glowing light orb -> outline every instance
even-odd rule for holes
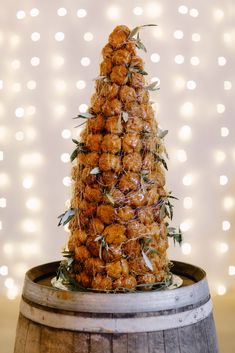
[[[219,179],[220,183],[220,185],[224,186],[225,185],[228,183],[228,177],[225,175],[221,175]]]
[[[57,10],[57,15],[61,17],[66,16],[67,15],[67,11],[66,8],[62,8],[64,7],[60,8]]]
[[[28,176],[24,178],[22,182],[23,187],[26,189],[31,189],[34,183],[34,180],[32,176]]]
[[[189,255],[191,253],[192,247],[190,243],[185,242],[185,244],[184,242],[181,246],[182,253],[185,255]]]
[[[191,174],[187,174],[183,177],[182,181],[183,185],[188,186],[192,185],[193,181],[193,178]]]
[[[143,14],[143,8],[141,7],[135,7],[133,10],[134,15],[139,16]]]
[[[221,137],[227,137],[229,134],[229,129],[226,127],[221,127]]]
[[[77,17],[82,18],[86,16],[87,15],[87,11],[84,9],[78,9],[77,13]]]
[[[224,231],[228,231],[231,227],[231,225],[229,221],[225,220],[222,222],[222,230]]]
[[[227,290],[225,285],[220,284],[220,285],[217,286],[217,294],[221,296],[226,294]]]
[[[182,30],[178,30],[174,31],[174,38],[177,39],[182,39],[184,36],[184,34]]]
[[[156,53],[152,53],[154,54],[151,54],[150,58],[152,62],[157,63],[160,61],[160,55]]]
[[[81,62],[80,60],[82,66],[86,66],[85,67],[89,66],[91,61],[90,58],[86,57],[81,58]]]
[[[57,32],[55,35],[55,40],[59,42],[64,40],[65,38],[65,34],[62,32]]]
[[[71,131],[68,129],[63,129],[61,134],[62,138],[66,139],[70,139],[72,135]]]
[[[85,88],[86,86],[86,85],[85,81],[81,80],[77,81],[76,84],[77,89],[79,89],[80,90]]]
[[[193,201],[191,197],[185,197],[183,201],[183,205],[185,209],[191,209],[193,205]]]
[[[90,32],[86,32],[83,37],[85,41],[89,42],[93,40],[94,37],[92,33]]]

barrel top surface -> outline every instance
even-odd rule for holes
[[[191,305],[206,300],[209,295],[209,290],[205,271],[200,268],[193,265],[177,261],[173,261],[174,264],[172,272],[183,278],[183,286],[172,290],[148,291],[129,293],[101,293],[58,290],[51,285],[51,278],[53,278],[59,265],[58,261],[37,266],[31,269],[26,273],[23,291],[23,297],[32,302],[41,305],[59,309],[81,312],[124,313],[157,311],[183,307],[186,305]]]

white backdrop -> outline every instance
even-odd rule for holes
[[[14,299],[20,291],[25,270],[34,265],[60,258],[60,251],[67,238],[67,233],[62,229],[57,228],[57,216],[64,211],[69,195],[69,183],[70,165],[68,157],[73,148],[70,136],[78,136],[72,118],[80,111],[86,110],[94,85],[93,78],[97,76],[101,48],[106,44],[108,35],[116,24],[127,24],[130,28],[147,23],[158,23],[158,28],[143,29],[141,35],[148,50],[148,54],[143,54],[149,75],[161,79],[161,91],[153,94],[157,117],[162,127],[170,130],[166,142],[170,156],[168,178],[168,188],[181,199],[175,205],[175,216],[172,225],[181,224],[185,242],[181,249],[171,246],[169,257],[201,266],[207,271],[212,292],[222,295],[234,285],[235,265],[234,217],[235,203],[234,191],[235,187],[234,170],[235,158],[234,127],[234,87],[235,1],[188,0],[182,1],[129,1],[125,0],[37,1],[30,0],[22,2],[7,0],[0,10],[0,51],[1,55],[0,70],[0,227],[0,289],[10,298]]]

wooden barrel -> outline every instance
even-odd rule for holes
[[[171,290],[128,293],[107,294],[90,292],[71,292],[54,289],[50,284],[51,278],[55,276],[55,272],[58,267],[59,261],[35,267],[26,273],[15,342],[15,353],[169,353],[218,353],[216,334],[212,311],[212,304],[205,272],[201,269],[192,265],[174,261],[173,273],[183,278],[183,287]]]

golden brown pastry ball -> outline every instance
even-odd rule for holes
[[[105,262],[111,262],[119,260],[122,256],[123,255],[121,245],[110,245],[109,244],[108,249],[103,248],[102,255],[102,260],[103,258]]]
[[[120,224],[115,223],[106,227],[103,233],[103,235],[105,238],[108,244],[112,244],[117,245],[125,241],[126,240],[125,231],[126,230],[125,226]]]
[[[115,210],[113,206],[109,205],[102,204],[97,207],[97,217],[105,224],[111,224],[113,221],[115,217]]]
[[[125,126],[125,128],[126,132],[130,133],[134,132],[139,133],[143,130],[143,120],[141,118],[137,117],[129,117],[129,118]]]
[[[120,99],[123,103],[135,101],[136,99],[136,93],[135,89],[127,85],[125,85],[120,88],[119,95]]]
[[[111,45],[109,44],[110,43],[106,44],[104,48],[103,47],[102,52],[103,58],[111,58],[113,53],[113,49]]]
[[[131,59],[130,65],[136,68],[138,68],[142,70],[143,70],[144,66],[144,62],[142,58],[138,56],[133,56]]]
[[[99,258],[88,258],[85,262],[84,267],[87,274],[95,276],[98,273],[103,273],[105,269],[105,266],[104,261]]]
[[[120,171],[121,167],[121,164],[120,157],[112,154],[110,153],[102,153],[99,160],[99,166],[102,171],[107,171],[111,170],[115,172],[116,172]]]
[[[117,65],[119,66],[114,66],[110,75],[110,77],[111,81],[121,86],[126,84],[128,80],[128,71],[126,67],[125,66]]]
[[[107,58],[103,60],[100,65],[100,75],[103,76],[107,76],[111,73],[112,69],[112,60]]]
[[[72,236],[76,239],[82,244],[84,244],[86,242],[87,238],[87,234],[84,230],[78,229],[77,229],[72,232]]]
[[[125,49],[120,49],[115,51],[112,57],[112,61],[114,65],[126,65],[126,67],[129,63],[131,58],[131,55],[129,51]]]
[[[88,201],[84,199],[80,202],[79,207],[79,209],[82,211],[84,216],[88,217],[94,215],[96,213],[97,205],[94,203],[88,202]]]
[[[154,218],[153,209],[152,207],[143,207],[145,208],[141,208],[137,211],[139,220],[145,225],[148,225],[154,222]]]
[[[106,264],[106,271],[109,277],[116,279],[120,277],[122,276],[120,275],[128,275],[129,273],[129,266],[127,260],[123,259],[120,260],[115,262],[109,263]]]
[[[151,171],[150,172],[147,177],[148,177],[149,182],[152,183],[156,184],[159,187],[161,187],[165,185],[165,176],[163,171],[160,166],[156,169]],[[156,167],[156,161],[155,163],[155,169]]]
[[[123,25],[119,25],[121,26],[117,26],[109,36],[109,44],[115,49],[117,49],[121,47],[127,42],[130,32],[129,28]]]
[[[119,116],[111,116],[113,117],[108,117],[106,121],[105,127],[107,131],[113,134],[118,134],[122,133],[123,129],[122,123],[121,121],[121,117]]]
[[[76,160],[78,165],[82,166],[86,165],[86,160],[87,154],[85,153],[79,153],[77,156]]]
[[[128,171],[129,170],[134,172],[138,172],[141,170],[142,164],[142,159],[140,153],[134,152],[129,154],[128,154],[123,157],[122,162],[122,163],[124,170]]]
[[[126,43],[124,47],[126,49],[134,56],[136,55],[136,44],[132,41],[130,41]]]
[[[101,96],[100,96],[96,93],[92,95],[91,100],[91,113],[93,113],[97,114],[101,113],[101,111],[102,107],[105,102],[105,98]]]
[[[141,88],[145,86],[145,79],[143,75],[139,73],[132,73],[130,79],[129,78],[130,84],[131,86],[135,88]]]
[[[110,171],[103,171],[101,175],[99,177],[99,181],[100,185],[105,186],[109,186],[107,187],[111,188],[116,185],[118,178],[118,176],[116,172]]]
[[[129,259],[133,259],[138,256],[140,256],[141,248],[141,246],[138,239],[130,239],[130,241],[128,241],[123,245],[123,249],[125,254]]]
[[[92,151],[97,151],[97,153],[100,149],[100,145],[102,140],[102,135],[100,134],[89,134],[86,139],[86,145],[88,149]]]
[[[85,189],[84,196],[85,199],[91,202],[100,202],[102,200],[103,196],[103,195],[98,185],[93,185],[91,186],[87,185]]]
[[[142,223],[141,223],[137,221],[132,221],[128,223],[127,228],[127,234],[128,238],[138,238],[142,237],[146,235],[147,237],[146,228]]]
[[[112,288],[112,279],[106,276],[99,274],[98,274],[93,278],[91,286],[94,289],[102,291],[103,290],[111,290]]]
[[[103,130],[105,123],[104,117],[101,115],[97,115],[97,116],[93,118],[89,118],[87,121],[87,123],[88,131],[94,134],[101,132]]]
[[[142,104],[143,103],[148,103],[149,101],[150,96],[149,91],[143,88],[137,88],[136,90],[136,94],[138,103]]]
[[[85,167],[82,171],[81,176],[80,176],[82,181],[87,184],[93,184],[96,180],[96,175],[94,175],[90,174],[90,173],[92,169],[93,168],[87,167]]]
[[[82,245],[83,246],[75,247],[75,255],[74,257],[76,261],[82,261],[82,262],[84,261],[91,256],[90,252],[88,251],[87,247]]]
[[[101,244],[100,240],[96,240],[97,236],[101,234],[98,234],[94,236],[92,235],[89,236],[86,243],[86,246],[92,256],[97,257],[101,256],[100,255],[100,250]]]
[[[159,200],[158,187],[154,185],[150,189],[146,191],[146,195],[147,205],[155,205],[158,201]]]
[[[128,113],[129,116],[134,117],[146,118],[145,106],[143,105],[141,105],[137,102],[129,102],[125,104],[125,109]]]
[[[123,204],[125,200],[125,196],[119,189],[115,188],[111,190],[109,194],[110,194],[114,202],[115,206],[117,205],[121,205]]]
[[[102,233],[104,229],[104,225],[99,218],[92,218],[89,223],[89,231],[91,235],[98,235]]]
[[[86,154],[85,155],[85,165],[90,167],[94,167],[98,166],[99,160],[99,154],[96,152],[91,152]]]
[[[142,168],[145,170],[150,171],[154,169],[156,165],[155,158],[154,160],[154,155],[152,153],[148,152],[146,152],[143,158],[143,163]]]
[[[160,237],[160,228],[158,223],[157,222],[153,222],[153,223],[146,225],[146,230],[149,235],[152,239],[154,241],[159,241]]]
[[[90,288],[91,286],[92,279],[91,278],[86,272],[81,272],[77,274],[75,278],[77,279],[75,280],[85,288]]]
[[[106,82],[102,80],[97,80],[96,83],[96,87],[97,93],[105,98],[110,100],[117,97],[117,96],[119,92],[119,87],[117,84],[109,82]]]
[[[103,136],[103,139],[101,145],[101,150],[104,152],[109,152],[115,154],[121,150],[121,139],[116,135],[111,134],[107,134]]]
[[[131,191],[128,195],[127,201],[130,206],[135,207],[140,207],[145,205],[146,203],[146,199],[144,194],[142,190],[139,190],[135,191]]]
[[[115,261],[117,262],[107,263],[106,266],[106,271],[109,277],[113,278],[114,279],[121,277],[122,272],[122,268],[121,263],[120,261]]]
[[[121,112],[122,105],[120,101],[116,98],[109,101],[109,100],[106,101],[102,107],[102,111],[106,117],[107,117],[120,114]]]
[[[127,133],[129,134],[124,135],[122,142],[122,145],[124,152],[129,153],[136,152],[140,152],[140,151],[142,147],[142,142],[139,135],[132,133],[134,134]]]
[[[133,190],[137,190],[140,184],[140,178],[138,174],[133,172],[127,172],[121,176],[119,184],[119,187],[122,192],[127,192]]]
[[[129,265],[130,273],[134,275],[143,275],[150,272],[151,274],[151,271],[146,265],[144,260],[142,256],[138,257],[134,258],[136,259],[132,259],[129,261]]]
[[[135,214],[135,211],[129,206],[119,207],[117,214],[118,212],[118,220],[121,222],[126,222],[134,218]]]

